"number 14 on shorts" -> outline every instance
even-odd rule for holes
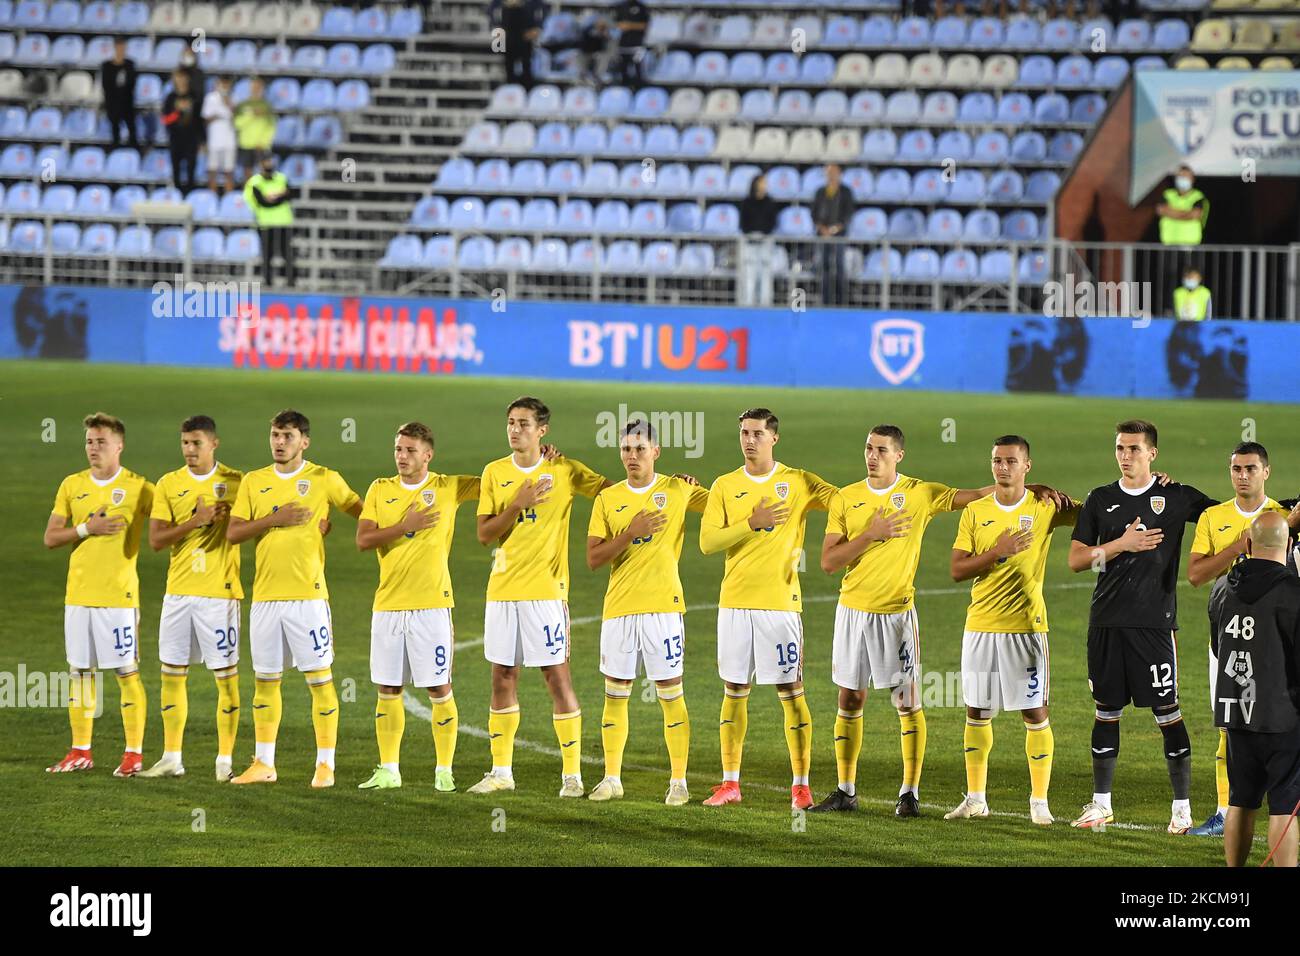
[[[563,623],[558,623],[554,626],[548,625],[543,626],[546,637],[545,646],[551,649],[552,655],[557,655],[564,649],[565,635]]]

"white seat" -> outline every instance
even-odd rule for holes
[[[2,69],[0,73],[0,98],[23,98],[23,81],[21,72],[16,69]]]
[[[979,84],[981,72],[981,62],[975,55],[963,53],[952,56],[947,63],[945,79],[945,84],[950,87],[963,88],[972,88]]]
[[[155,32],[173,33],[178,31],[184,22],[184,14],[181,3],[171,0],[166,0],[154,7],[149,24],[150,29]]]
[[[842,162],[855,160],[861,153],[861,133],[855,129],[834,129],[827,138],[825,145],[825,155],[828,160]]]
[[[773,14],[766,14],[759,17],[754,27],[752,37],[752,44],[756,47],[788,47],[790,34],[787,29],[785,17]]]
[[[705,117],[711,119],[728,119],[734,117],[739,113],[740,105],[740,98],[738,92],[733,89],[722,88],[710,91],[704,103],[703,112]]]
[[[297,35],[315,35],[320,29],[322,17],[320,8],[310,2],[292,6],[288,15],[287,32]]]
[[[818,128],[802,128],[795,131],[789,139],[788,156],[791,160],[810,162],[825,159],[827,146],[824,134]]]
[[[62,76],[59,82],[57,95],[59,99],[76,101],[89,100],[98,100],[102,98],[102,92],[100,87],[94,83],[89,73],[85,71],[70,71]]]
[[[200,29],[210,32],[215,32],[219,25],[220,19],[217,7],[212,3],[203,2],[190,5],[184,19],[184,27],[187,32]]]
[[[645,38],[646,46],[655,46],[666,45],[676,42],[681,38],[682,30],[682,15],[673,13],[656,13],[651,16]]]
[[[858,53],[849,53],[839,58],[832,81],[832,85],[862,87],[867,86],[870,80],[872,67],[870,58],[866,54]]]
[[[790,35],[792,39],[796,36],[795,31],[803,31],[803,47],[805,51],[814,49],[820,42],[822,38],[823,25],[820,18],[811,14],[798,17],[791,24]]]
[[[776,159],[786,157],[790,152],[789,139],[786,130],[775,127],[765,127],[759,129],[754,136],[751,149],[752,155],[766,159]]]
[[[753,137],[751,132],[747,127],[729,126],[720,130],[715,147],[714,154],[720,158],[744,158],[750,156],[753,143]]]
[[[934,53],[927,53],[915,57],[910,64],[909,75],[909,83],[914,86],[925,87],[935,86],[942,82],[946,71],[943,57]]]
[[[1225,50],[1230,46],[1232,39],[1232,33],[1230,23],[1225,19],[1213,18],[1204,20],[1197,24],[1190,45],[1191,50],[1200,52],[1204,51],[1213,52]]]
[[[219,25],[223,32],[243,34],[251,33],[256,13],[256,4],[247,0],[241,1],[224,7],[220,12]]]
[[[997,54],[985,60],[983,67],[979,85],[988,88],[1004,88],[1013,84],[1018,76],[1018,62],[1012,57],[1006,54]]]
[[[282,33],[289,32],[289,19],[285,11],[285,7],[279,4],[268,4],[256,9],[250,33],[261,35],[277,35]]]
[[[702,90],[692,87],[685,87],[677,90],[672,94],[667,111],[667,116],[677,119],[692,119],[698,116],[703,108],[704,102],[704,96]]]
[[[901,86],[905,84],[909,68],[908,60],[900,54],[890,53],[881,56],[876,59],[872,72],[872,85],[879,86]]]

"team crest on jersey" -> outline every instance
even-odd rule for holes
[[[784,500],[788,497],[789,489],[789,484],[786,482],[779,482],[775,484],[775,493],[779,499]]]
[[[1166,499],[1162,496],[1153,496],[1150,500],[1151,509],[1155,515],[1160,515],[1164,511]]]
[[[225,482],[218,482],[213,485],[214,496],[218,499],[223,499],[228,487]]]
[[[543,473],[538,476],[538,483],[547,482],[554,484],[553,474],[548,473]]]
[[[654,503],[658,509],[662,510],[666,505],[667,497],[665,493],[654,493],[652,497]]]
[[[1021,515],[1019,518],[1019,526],[1022,531],[1027,531],[1032,529],[1034,519],[1032,515]]]
[[[435,502],[436,494],[434,489],[426,489],[421,491],[421,500],[426,507],[432,506]]]
[[[310,488],[310,480],[302,479],[303,480],[298,480],[296,485],[297,491],[300,496],[305,496],[308,492]]]
[[[901,510],[905,503],[905,495],[901,493],[896,493],[891,495],[890,499],[891,503],[896,509]]]
[[[116,506],[122,504],[126,497],[126,490],[119,488],[114,488],[111,494],[111,498],[112,504]]]

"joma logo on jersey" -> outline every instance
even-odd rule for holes
[[[303,479],[297,481],[296,487],[297,491],[300,496],[306,496],[310,488],[310,480]]]
[[[213,485],[213,490],[214,496],[218,499],[223,499],[228,487],[225,482],[218,482]]]
[[[125,500],[126,496],[126,492],[124,489],[116,488],[111,492],[111,500],[114,506],[121,505]]]
[[[661,510],[666,506],[667,498],[665,493],[653,493],[653,501],[657,508]]]
[[[783,500],[787,499],[789,492],[789,486],[788,482],[779,482],[775,484],[775,491],[777,498]]]
[[[425,506],[428,507],[432,506],[435,502],[436,494],[434,489],[426,489],[421,492],[421,499]]]
[[[897,510],[901,510],[905,503],[905,495],[901,493],[896,493],[891,495],[890,502]]]
[[[1150,501],[1152,512],[1156,515],[1162,514],[1165,508],[1166,499],[1162,496],[1153,496]]]

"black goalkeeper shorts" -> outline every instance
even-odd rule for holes
[[[1123,706],[1131,701],[1137,707],[1149,708],[1178,704],[1178,670],[1176,637],[1173,631],[1166,629],[1111,627],[1089,627],[1087,650],[1088,678],[1094,701],[1100,704]]]

